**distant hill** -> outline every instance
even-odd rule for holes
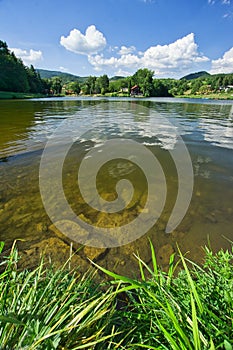
[[[63,83],[74,81],[77,81],[81,83],[85,81],[88,78],[86,77],[82,77],[78,76],[68,73],[57,71],[53,71],[41,69],[37,69],[37,73],[38,71],[41,77],[41,78],[45,79],[49,79],[56,76],[61,78]]]
[[[36,71],[40,73],[41,78],[46,79],[51,79],[51,78],[56,76],[61,78],[63,83],[65,83],[73,81],[77,81],[80,83],[81,83],[85,82],[88,77],[84,77],[78,76],[68,73],[57,71],[53,71],[42,69],[36,69]],[[120,76],[114,76],[109,79],[111,81],[115,81],[120,79],[124,79],[126,77]]]
[[[114,81],[126,78],[122,76],[114,76],[112,77],[108,80],[113,81]]]
[[[185,76],[180,79],[181,80],[185,79],[188,80],[192,80],[197,78],[206,76],[210,76],[210,74],[208,72],[204,71],[199,71],[201,72],[192,73]]]

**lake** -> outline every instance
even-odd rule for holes
[[[167,270],[169,263],[169,255],[177,251],[177,246],[192,259],[199,263],[203,261],[203,246],[210,245],[214,251],[231,247],[229,241],[233,241],[233,106],[231,101],[220,101],[162,98],[143,99],[139,98],[58,98],[0,101],[0,240],[5,242],[6,249],[10,248],[13,241],[17,239],[23,267],[35,266],[42,251],[57,264],[63,263],[70,253],[70,238],[73,242],[73,249],[83,246],[73,261],[83,272],[89,265],[88,257],[109,269],[130,275],[136,275],[138,270],[134,253],[139,255],[147,263],[151,261],[149,237],[154,244],[159,264]],[[75,241],[70,222],[76,217],[84,223]],[[174,222],[167,230],[179,194],[180,195]],[[127,230],[123,231],[116,237],[118,228],[124,226],[131,227],[129,235]],[[117,182],[130,187],[121,189],[117,196]],[[53,225],[62,219],[66,232],[60,232],[62,226]],[[150,209],[146,207],[151,190]],[[136,217],[143,214],[139,225]],[[78,172],[83,168],[84,173],[79,177]],[[92,234],[88,231],[90,227],[94,228]],[[97,191],[92,186],[96,182]],[[96,234],[96,226],[101,232]],[[59,189],[62,184],[63,194]],[[156,161],[153,166],[153,157]]]

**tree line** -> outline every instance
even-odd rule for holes
[[[0,40],[0,91],[23,92],[40,93],[48,95],[59,95],[64,94],[68,95],[75,94],[91,95],[96,94],[115,96],[121,95],[130,96],[135,86],[137,87],[137,93],[145,97],[159,97],[178,96],[196,94],[206,94],[215,93],[220,91],[227,92],[233,88],[233,74],[223,74],[211,75],[206,72],[201,72],[189,75],[179,80],[173,79],[158,79],[154,78],[154,72],[146,68],[140,69],[131,76],[125,77],[114,77],[110,79],[106,74],[98,77],[94,76],[90,76],[85,78],[79,78],[75,81],[64,81],[61,77],[57,76],[47,79],[42,79],[39,73],[32,65],[28,67],[24,65],[21,59],[16,57],[14,53],[9,50],[6,42]]]
[[[9,50],[6,42],[0,41],[0,91],[26,92],[38,93],[42,93],[44,91],[45,87],[44,83],[40,76],[36,71],[33,66],[27,67],[23,64],[22,60],[16,57],[14,53]]]
[[[196,73],[197,77],[196,79],[194,73],[192,78],[185,77],[178,80],[169,78],[165,79],[158,79],[154,78],[154,72],[146,68],[138,70],[133,76],[123,77],[114,77],[110,79],[106,74],[100,77],[92,76],[87,77],[84,81],[80,82],[76,81],[74,82],[62,83],[62,79],[58,77],[54,78],[60,83],[60,92],[62,91],[67,95],[75,93],[76,94],[90,95],[97,94],[116,96],[122,95],[129,96],[132,94],[132,88],[137,85],[138,87],[139,94],[145,97],[167,97],[187,95],[207,95],[213,93],[233,91],[233,74],[221,74],[211,75],[206,72],[202,72],[202,74]]]

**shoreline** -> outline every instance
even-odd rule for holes
[[[73,98],[74,97],[82,97],[91,98],[100,97],[104,98],[105,97],[110,98],[123,97],[130,98],[134,97],[135,98],[146,99],[149,97],[139,96],[131,96],[113,93],[107,93],[104,95],[98,94],[97,96],[96,94],[90,95],[60,95],[48,96],[40,94],[26,93],[16,92],[0,91],[0,100],[17,100],[21,99],[23,100],[27,99],[40,98],[52,98],[69,97]],[[174,98],[175,99],[179,98],[190,99],[214,100],[226,100],[233,101],[233,94],[224,93],[224,94],[218,93],[220,94],[200,95],[184,95],[170,96],[170,98]],[[150,98],[156,97],[161,98],[166,98],[168,97],[151,96]]]

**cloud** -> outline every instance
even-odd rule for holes
[[[43,55],[41,51],[39,50],[37,51],[32,49],[28,50],[24,50],[19,48],[10,48],[10,50],[14,52],[16,56],[16,57],[20,57],[23,60],[24,64],[29,65],[34,64],[35,62],[43,60]]]
[[[151,47],[147,50],[145,52],[142,58],[143,64],[149,68],[156,70],[163,71],[168,69],[177,71],[177,70],[182,70],[186,68],[190,68],[194,65],[200,63],[210,61],[207,57],[202,54],[198,52],[198,47],[195,42],[194,35],[195,34],[191,33],[186,36],[168,45],[159,45]]]
[[[61,66],[60,65],[59,70],[63,72],[67,72],[70,70],[68,68]]]
[[[69,35],[66,37],[61,35],[60,44],[63,46],[68,50],[73,52],[76,53],[85,55],[96,54],[104,49],[106,45],[106,40],[103,34],[100,31],[99,32],[93,24],[86,29],[85,35],[81,33],[78,29],[74,29],[70,31]]]
[[[126,55],[134,52],[135,50],[136,52],[136,48],[133,46],[128,47],[124,46],[121,46],[120,51],[119,49],[119,54],[122,55]]]
[[[231,4],[231,0],[220,0],[220,3],[223,5],[230,5]],[[216,0],[208,0],[208,4],[213,5],[218,1]]]
[[[154,3],[154,0],[139,0],[145,3]]]
[[[186,36],[168,45],[162,45],[152,46],[145,51],[137,53],[138,54],[127,53],[127,48],[122,50],[122,53],[120,57],[115,57],[105,58],[103,54],[92,56],[88,56],[88,59],[91,65],[93,65],[96,70],[103,70],[110,69],[126,71],[135,71],[135,69],[143,68],[145,67],[155,71],[155,75],[162,76],[176,76],[178,75],[194,69],[204,62],[208,62],[210,58],[208,58],[198,51],[198,47],[195,41],[193,32]]]
[[[212,60],[212,67],[210,72],[211,74],[226,73],[233,73],[233,46],[230,50],[224,53],[223,57],[216,60]]]
[[[135,69],[139,67],[140,65],[140,58],[136,55],[129,54],[125,55],[123,55],[119,58],[116,57],[104,58],[103,54],[99,55],[93,56],[88,56],[89,63],[94,66],[95,70],[100,71],[106,68],[111,68],[119,70],[119,69],[123,70],[128,69]]]

